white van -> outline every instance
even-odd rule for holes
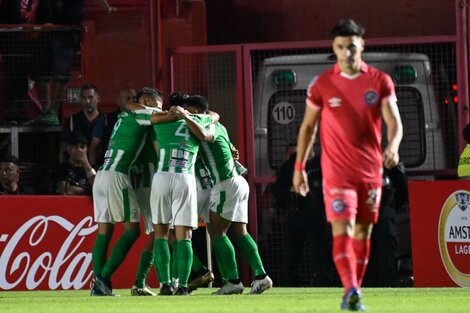
[[[267,58],[261,63],[256,82],[254,111],[256,176],[272,176],[284,161],[287,147],[295,143],[299,126],[302,120],[305,107],[306,89],[312,78],[328,69],[336,62],[333,54],[311,54],[309,55],[295,55]],[[433,170],[445,168],[445,157],[442,131],[439,127],[439,116],[431,78],[431,66],[428,58],[425,54],[407,53],[363,53],[363,58],[368,64],[389,74],[394,80],[398,102],[404,128],[404,135],[400,148],[400,156],[408,170]]]

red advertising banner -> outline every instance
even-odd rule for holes
[[[26,290],[89,289],[93,274],[91,253],[95,242],[97,226],[93,220],[93,206],[92,199],[88,197],[70,196],[1,196],[0,201],[0,290]],[[114,288],[131,288],[134,283],[141,251],[147,238],[142,230],[142,234],[123,263],[111,278]],[[147,281],[150,286],[157,287],[157,281],[154,268],[152,268]],[[123,231],[118,224],[115,229],[110,250]]]
[[[414,281],[415,287],[470,287],[470,181],[466,180],[458,181],[409,181],[410,211]]]

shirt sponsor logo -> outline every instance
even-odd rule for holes
[[[331,108],[333,108],[341,106],[341,104],[342,100],[339,98],[335,97],[328,99],[328,102]]]
[[[445,268],[450,277],[455,283],[461,287],[470,287],[470,212],[469,208],[470,194],[468,191],[460,190],[451,194],[443,206],[439,221],[439,247],[442,261]]]
[[[364,100],[367,105],[371,106],[377,103],[378,99],[378,95],[376,91],[374,90],[370,90],[366,92],[364,96]]]

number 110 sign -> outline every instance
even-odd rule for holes
[[[274,107],[272,111],[272,114],[273,118],[277,123],[282,124],[288,124],[292,122],[294,120],[295,116],[295,109],[293,105],[287,102],[278,102]]]

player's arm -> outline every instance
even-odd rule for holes
[[[382,116],[384,120],[387,127],[387,139],[388,143],[386,147],[383,152],[383,163],[386,168],[392,168],[397,165],[399,160],[399,156],[398,152],[400,143],[402,139],[403,133],[403,128],[397,104],[396,99],[392,98],[384,99],[382,105]]]
[[[213,122],[214,123],[218,122],[220,119],[220,117],[218,113],[212,111],[208,111],[209,116],[212,118]]]
[[[162,112],[156,112],[152,114],[150,121],[152,125],[160,123],[162,123],[174,121],[179,118],[177,116],[177,115],[172,112],[166,111]]]
[[[320,109],[311,105],[307,105],[306,108],[303,121],[300,127],[297,142],[297,151],[292,185],[293,184],[294,191],[304,196],[306,196],[309,190],[307,175],[305,169],[305,165],[312,149],[317,129],[317,124],[320,114]]]
[[[202,125],[198,124],[184,108],[177,106],[173,106],[170,111],[174,112],[178,117],[180,117],[185,120],[186,124],[190,130],[199,140],[208,142],[214,140],[214,135],[209,131],[205,129]]]

